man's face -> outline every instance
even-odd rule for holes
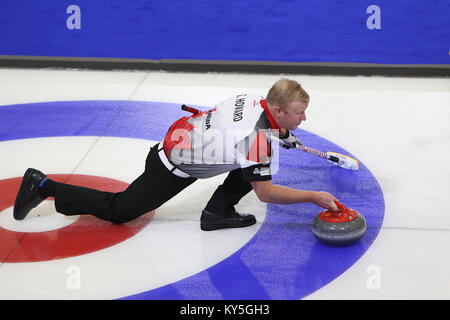
[[[300,125],[302,121],[306,121],[306,114],[305,112],[308,106],[309,105],[301,101],[292,101],[285,110],[280,109],[276,112],[278,117],[277,122],[281,128],[285,128],[289,130],[294,130]]]

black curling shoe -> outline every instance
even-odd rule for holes
[[[230,215],[221,215],[215,214],[203,209],[200,221],[201,221],[201,230],[206,231],[211,231],[220,229],[231,228],[237,228],[244,227],[252,225],[256,223],[256,219],[254,215],[248,214],[240,214],[236,211]]]
[[[47,178],[43,173],[35,169],[30,168],[25,171],[15,202],[13,215],[16,220],[23,220],[27,216],[29,212],[47,198],[41,194],[39,189],[39,185],[43,179]]]

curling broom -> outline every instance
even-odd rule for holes
[[[329,151],[325,153],[297,143],[295,143],[296,148],[308,153],[321,157],[338,166],[348,170],[359,170],[359,161],[349,156],[344,155],[336,152]],[[280,143],[287,145],[290,147],[292,147],[290,144],[284,143],[284,141],[275,136]]]

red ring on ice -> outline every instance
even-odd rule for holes
[[[105,249],[128,239],[136,234],[149,224],[153,217],[154,210],[134,220],[120,225],[104,221],[90,215],[81,215],[76,221],[69,225],[58,229],[42,232],[17,232],[0,228],[0,263],[6,263],[46,261],[77,256]],[[88,175],[50,174],[49,178],[54,180],[110,192],[118,192],[124,190],[129,184],[120,181],[108,178]],[[6,209],[14,205],[14,201],[20,185],[22,177],[0,180],[0,214]]]

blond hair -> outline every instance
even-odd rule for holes
[[[298,82],[286,78],[282,78],[273,85],[269,91],[267,95],[266,100],[269,104],[278,106],[285,111],[287,107],[291,102],[298,100],[308,104],[310,99],[309,95],[301,86]]]

